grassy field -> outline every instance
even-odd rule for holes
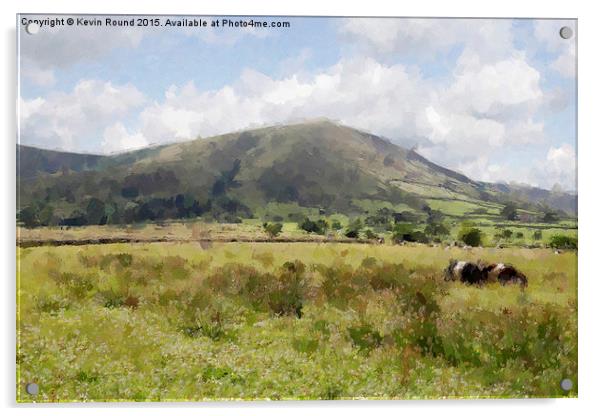
[[[297,222],[284,222],[282,232],[276,237],[270,238],[262,228],[263,221],[258,219],[249,219],[237,224],[208,223],[196,220],[186,221],[169,221],[160,224],[146,223],[131,225],[112,225],[76,227],[43,227],[31,228],[17,227],[18,243],[22,245],[65,241],[78,242],[91,242],[102,239],[142,242],[164,241],[175,242],[215,241],[222,242],[238,241],[247,242],[262,241],[321,242],[332,240],[354,242],[344,236],[345,228],[338,230],[328,230],[327,235],[309,234],[299,228]],[[546,246],[553,235],[577,236],[577,227],[575,221],[566,221],[557,224],[535,223],[528,223],[494,220],[483,217],[469,218],[483,233],[483,246],[495,247],[499,245],[519,247],[533,245]],[[449,245],[455,242],[463,221],[457,220],[450,227],[450,234],[442,239],[441,243]],[[350,220],[347,216],[338,214],[325,217],[329,223],[336,219],[346,228]],[[503,239],[495,236],[505,229],[512,231],[513,237]],[[376,234],[389,241],[392,233],[376,230]],[[536,241],[534,237],[534,231],[541,231],[542,237]],[[424,230],[425,224],[420,224],[417,229]],[[366,240],[362,232],[359,240]],[[517,237],[518,232],[523,233],[523,237]]]
[[[577,256],[574,250],[556,254],[550,249],[490,248],[461,249],[412,245],[401,246],[322,243],[150,243],[18,248],[18,402],[108,401],[262,399],[414,398],[505,397],[556,397],[577,395]],[[481,288],[443,281],[442,270],[451,258],[511,262],[529,277],[528,288],[491,284]],[[25,384],[38,382],[41,393],[35,397],[25,394]],[[569,394],[560,389],[559,382],[568,376],[576,385]]]

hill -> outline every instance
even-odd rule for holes
[[[17,145],[17,176],[23,178],[30,178],[45,174],[53,174],[62,171],[66,169],[75,172],[95,169],[99,166],[100,162],[108,158],[104,156],[73,153],[41,149],[22,145]]]
[[[494,216],[499,214],[502,204],[511,202],[519,207],[525,215],[538,216],[551,207],[575,212],[577,197],[566,194],[558,195],[545,190],[479,182],[433,163],[411,150],[405,149],[377,136],[327,121],[316,121],[291,125],[269,127],[151,148],[110,156],[81,155],[19,146],[17,154],[20,171],[20,201],[21,220],[33,224],[66,224],[70,225],[156,221],[173,218],[204,217],[227,222],[237,221],[241,218],[286,219],[296,220],[312,213],[358,215],[374,214],[383,210],[394,213],[403,213],[415,221],[433,209],[451,217],[470,217],[471,213]]]

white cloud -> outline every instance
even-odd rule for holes
[[[544,92],[541,87],[542,75],[529,61],[526,54],[514,48],[512,40],[512,22],[508,20],[435,20],[352,19],[344,21],[341,34],[376,52],[353,58],[344,58],[329,68],[310,74],[303,70],[303,61],[311,52],[284,64],[292,69],[283,77],[271,77],[251,69],[244,70],[236,82],[215,90],[201,91],[193,82],[169,86],[163,99],[148,103],[134,86],[82,80],[70,94],[52,94],[46,97],[21,102],[21,137],[42,146],[100,150],[107,152],[129,149],[151,143],[164,143],[220,134],[242,129],[315,117],[327,117],[348,125],[388,137],[405,146],[417,145],[422,154],[436,162],[481,180],[519,180],[545,186],[563,182],[562,176],[568,173],[558,149],[567,154],[567,149],[560,147],[541,157],[542,162],[533,168],[513,168],[498,156],[534,144],[541,145],[545,138],[541,112],[566,107],[567,97],[560,91]],[[403,53],[414,54],[422,59],[431,59],[436,56],[432,51],[447,51],[455,45],[463,46],[455,66],[444,79],[435,80],[424,77],[415,67],[383,63],[382,57]],[[571,52],[563,43],[548,40],[545,49],[555,53]],[[547,27],[537,28],[541,43]]]
[[[516,54],[510,58],[493,63],[482,63],[476,53],[472,51],[464,53],[473,55],[470,64],[461,63],[461,71],[456,72],[454,82],[449,90],[447,99],[452,102],[454,108],[462,107],[475,113],[494,118],[503,116],[504,112],[521,106],[521,112],[525,106],[538,106],[543,96],[539,83],[540,75],[538,71],[527,63],[525,56],[521,54]]]
[[[573,147],[569,144],[565,144],[557,148],[551,147],[548,152],[547,157],[548,166],[551,170],[557,172],[564,172],[567,166],[574,169],[575,163],[575,152]]]
[[[551,66],[562,75],[568,78],[575,76],[576,64],[576,57],[575,44],[571,43],[568,48],[559,55],[557,59],[553,62]]]
[[[576,172],[576,155],[574,147],[569,144],[563,144],[557,147],[551,146],[548,151],[546,156],[533,164],[530,174],[530,181],[539,184],[544,187],[550,189],[559,187],[565,190],[575,190]]]
[[[36,85],[44,87],[49,87],[55,84],[55,75],[54,70],[50,69],[42,69],[34,63],[27,60],[24,60],[21,64],[20,71],[20,75],[28,79]]]
[[[458,44],[477,52],[483,61],[494,61],[503,57],[512,49],[512,20],[476,19],[404,19],[382,18],[351,18],[344,21],[340,28],[341,35],[362,46],[364,52],[386,56],[392,54],[406,56],[415,56],[425,59],[436,59],[436,52],[445,51]]]
[[[464,55],[473,57],[461,62],[448,88],[435,88],[431,94],[434,103],[425,109],[430,131],[426,136],[428,139],[419,144],[419,151],[434,161],[463,172],[476,179],[487,180],[490,176],[485,167],[488,161],[502,148],[539,142],[544,139],[543,123],[534,121],[534,117],[544,101],[544,95],[541,89],[539,72],[528,64],[523,54],[515,54],[503,60],[493,63],[482,63],[475,51],[465,50]]]
[[[133,110],[141,107],[146,102],[143,94],[130,84],[120,85],[94,80],[81,80],[70,93],[54,93],[45,98],[37,98],[30,100],[19,99],[20,131],[20,141],[25,144],[35,144],[43,147],[52,148],[86,150],[98,150],[98,133],[108,126],[131,115]]]
[[[53,27],[45,26],[35,35],[29,35],[25,30],[25,26],[21,26],[19,37],[19,48],[18,53],[20,61],[21,75],[35,84],[42,86],[52,86],[55,81],[55,73],[57,69],[69,67],[75,63],[83,61],[92,61],[101,59],[111,51],[117,48],[130,48],[137,47],[145,33],[144,28],[121,28],[117,30],[104,26],[57,26]],[[42,19],[48,16],[36,16],[30,15],[29,19]]]
[[[116,86],[96,81],[81,81],[71,93],[22,102],[22,137],[38,137],[38,142],[55,143],[54,147],[81,146],[94,128],[102,132],[102,150],[108,152],[129,149],[151,143],[163,143],[203,136],[210,136],[256,126],[316,117],[328,117],[348,125],[383,135],[406,145],[419,144],[419,151],[436,162],[461,171],[476,179],[487,179],[493,176],[485,166],[503,146],[533,144],[543,139],[543,123],[534,121],[535,113],[543,101],[538,72],[527,64],[520,54],[495,63],[480,65],[478,60],[456,72],[446,89],[434,84],[402,65],[384,65],[370,58],[342,60],[326,70],[308,77],[293,75],[278,80],[252,70],[245,70],[236,83],[211,91],[201,91],[192,83],[169,87],[162,101],[152,102],[141,109],[135,131],[128,132],[122,122],[124,115],[143,104],[144,96],[132,86]]]
[[[573,189],[574,187],[576,176],[576,156],[574,148],[570,144],[565,144],[557,148],[551,147],[548,152],[545,164],[542,165],[542,169],[545,174],[545,179],[550,188],[554,185],[558,184],[564,189]]]
[[[502,163],[483,166],[488,181],[527,184],[534,185],[548,189],[561,189],[571,191],[576,190],[575,184],[576,176],[576,162],[577,160],[574,148],[569,144],[562,144],[557,147],[551,146],[537,157],[532,157],[530,162],[517,164]]]
[[[55,73],[57,69],[65,68],[82,61],[100,61],[116,48],[130,49],[138,47],[144,37],[157,36],[165,37],[169,33],[174,33],[173,29],[152,27],[121,27],[117,28],[105,26],[43,26],[37,34],[31,35],[26,32],[25,26],[21,25],[19,37],[19,56],[21,67],[21,75],[35,84],[42,86],[50,86],[54,84]],[[198,38],[201,42],[231,46],[246,37],[264,38],[272,35],[276,32],[261,28],[246,27],[242,28],[204,28],[182,27],[176,33]],[[27,19],[43,19],[49,17],[44,15],[29,15]],[[102,20],[105,16],[87,16],[88,19],[100,18]]]
[[[31,100],[23,100],[21,97],[19,100],[19,116],[20,120],[19,120],[22,125],[27,122],[30,117],[38,112],[45,103],[46,102],[42,97],[38,97]]]
[[[24,60],[26,64],[34,64],[44,69],[68,67],[74,63],[86,60],[97,60],[103,57],[115,48],[132,48],[138,46],[145,33],[145,28],[132,28],[128,27],[116,29],[104,26],[56,26],[52,28],[45,25],[36,35],[28,35],[22,25],[19,40],[19,50],[20,58]],[[48,16],[28,16],[32,19],[43,18]]]
[[[557,55],[556,59],[551,63],[551,67],[557,71],[562,75],[569,78],[575,76],[576,62],[576,25],[574,20],[538,20],[534,22],[534,31],[535,37],[546,49],[549,52]],[[569,39],[564,39],[559,35],[560,29],[565,26],[570,27],[573,31],[574,35]]]
[[[426,125],[415,117],[415,106],[424,107],[428,102],[419,79],[408,73],[403,65],[385,66],[371,59],[342,60],[325,71],[305,79],[294,75],[281,79],[274,79],[252,70],[245,71],[237,83],[212,91],[198,91],[195,85],[190,83],[180,87],[173,86],[168,89],[163,102],[154,104],[143,111],[141,117],[143,133],[153,141],[162,141],[219,134],[255,125],[268,124],[312,117],[327,117],[339,120],[346,124],[389,135],[404,136],[427,133]]]
[[[309,77],[293,75],[280,79],[274,79],[256,71],[246,70],[237,82],[214,91],[199,91],[193,83],[170,87],[166,93],[164,101],[154,103],[143,111],[140,118],[142,133],[152,142],[160,143],[202,136],[209,136],[256,126],[316,117],[327,117],[355,127],[388,137],[407,146],[418,143],[421,153],[437,162],[466,173],[477,179],[486,179],[488,174],[481,168],[502,147],[538,143],[544,138],[543,123],[535,121],[535,114],[544,101],[538,72],[526,62],[524,55],[516,54],[500,62],[482,64],[478,58],[456,72],[446,88],[434,84],[402,65],[384,65],[371,58],[344,59],[324,71]]]
[[[105,152],[112,153],[141,148],[149,145],[149,144],[145,137],[139,132],[129,133],[123,124],[118,122],[104,129],[102,144],[102,147]]]

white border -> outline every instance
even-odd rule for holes
[[[223,1],[147,0],[143,2],[116,0],[89,2],[73,0],[56,0],[52,2],[41,0],[5,0],[1,3],[3,96],[1,101],[4,137],[2,143],[4,191],[0,229],[3,247],[0,251],[4,267],[1,309],[2,341],[0,345],[3,368],[0,389],[2,397],[0,405],[6,409],[4,414],[98,414],[105,414],[108,410],[115,415],[176,413],[180,415],[205,413],[216,414],[282,414],[323,414],[341,411],[351,415],[362,415],[370,411],[389,414],[409,413],[457,415],[501,415],[543,412],[547,415],[587,414],[598,413],[601,407],[601,335],[599,298],[602,294],[600,268],[596,261],[600,254],[597,245],[602,235],[600,228],[600,199],[601,133],[600,128],[602,91],[600,87],[602,74],[601,59],[602,22],[593,2],[563,1],[527,2],[523,0],[476,1],[466,0],[400,2],[373,0],[353,4],[349,1],[307,0],[292,2],[280,0],[235,0]],[[15,109],[16,100],[15,29],[15,15],[19,12],[42,13],[104,13],[176,14],[331,15],[364,15],[476,17],[555,17],[579,19],[579,206],[579,399],[535,400],[366,402],[223,403],[193,404],[133,404],[51,406],[35,407],[15,404],[15,142],[16,138]]]

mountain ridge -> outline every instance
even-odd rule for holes
[[[542,203],[571,213],[576,212],[576,197],[533,187],[528,189],[509,185],[480,182],[430,161],[415,151],[403,148],[382,137],[328,121],[323,120],[286,125],[277,125],[170,144],[159,145],[112,155],[94,155],[46,150],[28,146],[17,145],[18,176],[24,182],[21,197],[22,208],[36,203],[52,207],[53,214],[63,218],[75,211],[88,209],[82,202],[96,199],[112,205],[115,210],[125,212],[125,206],[187,195],[195,200],[198,207],[187,214],[194,215],[213,210],[221,203],[232,216],[250,216],[263,212],[267,204],[285,204],[308,208],[320,207],[333,212],[354,213],[388,206],[418,211],[431,200],[446,199],[458,201],[462,199],[484,204],[515,202],[527,209]],[[176,210],[175,205],[165,211]]]

